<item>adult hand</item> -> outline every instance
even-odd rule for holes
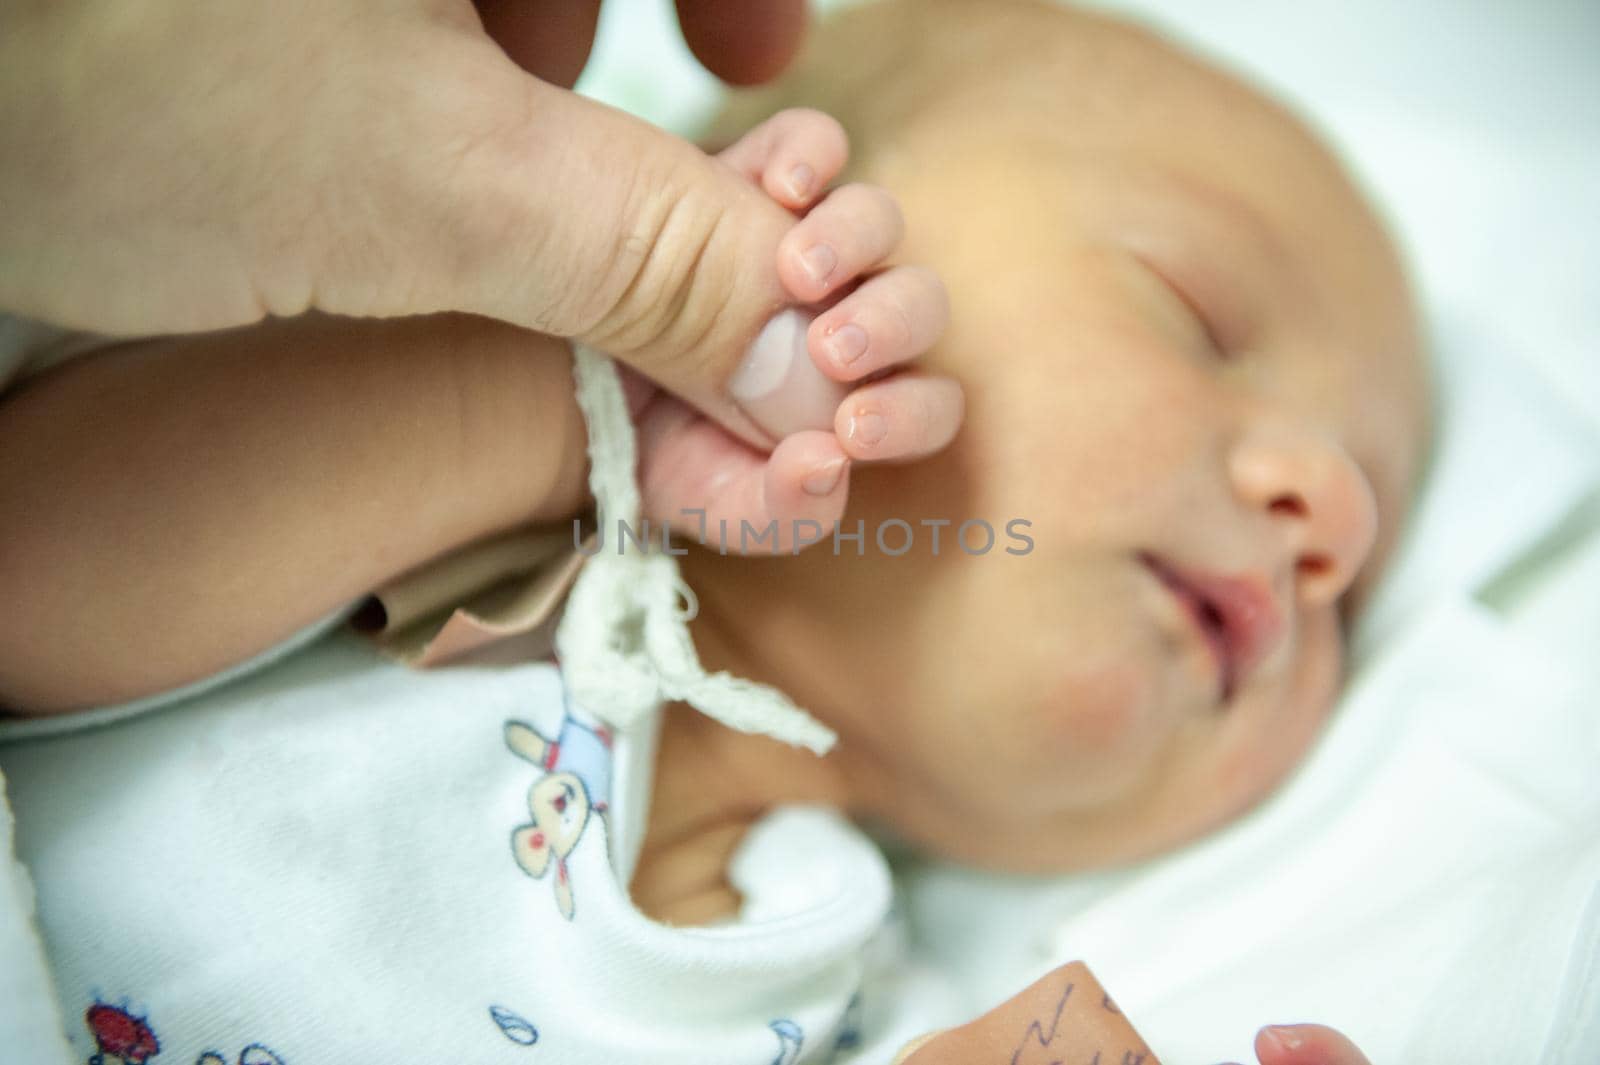
[[[475,312],[588,343],[621,358],[752,442],[773,442],[729,395],[729,383],[748,344],[789,297],[771,264],[794,217],[730,166],[651,126],[531,75],[519,63],[569,79],[592,31],[594,2],[539,4],[537,22],[515,14],[513,0],[352,0],[261,4],[244,0],[55,0],[0,9],[0,307],[63,325],[125,335],[215,329],[313,309],[344,315],[393,316],[448,310]],[[681,4],[687,37],[714,66],[734,78],[757,77],[780,66],[798,33],[799,4],[790,1],[716,25],[713,4]]]
[[[781,73],[797,49],[806,25],[806,0],[758,0],[754,3],[729,4],[726,0],[675,0],[684,40],[702,64],[721,79],[735,85],[759,84]],[[602,0],[474,0],[486,30],[520,66],[547,82],[570,88],[586,64],[593,41]]]
[[[1326,1026],[1315,1024],[1296,1024],[1265,1027],[1258,1032],[1255,1042],[1255,1050],[1261,1065],[1370,1065],[1367,1057],[1344,1034]]]

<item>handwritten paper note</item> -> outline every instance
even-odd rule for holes
[[[1017,995],[967,1025],[944,1032],[920,1045],[902,1061],[908,1065],[1160,1065],[1157,1059],[1083,962],[1073,962],[1054,970]]]

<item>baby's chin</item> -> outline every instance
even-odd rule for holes
[[[1313,709],[1286,725],[1288,743],[1246,743],[1219,751],[1185,752],[1164,760],[1119,797],[1101,803],[1041,805],[1029,810],[1010,800],[1007,773],[996,767],[986,777],[994,787],[973,793],[970,780],[953,782],[970,796],[928,816],[926,803],[908,797],[866,822],[875,834],[925,858],[1006,874],[1049,875],[1086,873],[1128,866],[1165,856],[1200,843],[1272,798],[1306,759],[1310,741],[1325,714]]]
[[[863,827],[893,855],[914,855],[921,860],[1002,874],[1055,875],[1086,873],[1128,865],[1178,849],[1206,832],[1187,826],[1150,821],[1134,810],[1109,810],[1056,815],[1007,816],[989,806],[943,811],[937,824],[918,814],[900,816],[896,810],[858,818]]]

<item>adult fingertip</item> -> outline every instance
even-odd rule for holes
[[[777,77],[792,62],[802,43],[808,19],[806,0],[770,0],[758,5],[729,4],[722,0],[675,0],[681,31],[689,48],[706,69],[725,82],[737,86],[757,85]]]
[[[1267,1026],[1257,1033],[1256,1050],[1263,1065],[1370,1065],[1368,1058],[1351,1039],[1336,1029],[1321,1024],[1299,1023]]]
[[[1258,1048],[1263,1045],[1271,1051],[1280,1053],[1299,1049],[1303,1044],[1304,1040],[1297,1030],[1296,1026],[1284,1025],[1264,1026],[1258,1033],[1257,1040]]]
[[[825,376],[814,364],[808,353],[807,337],[811,314],[796,308],[787,308],[769,320],[747,350],[729,385],[730,395],[749,419],[777,440],[804,429],[825,429],[832,425],[834,412],[849,390]]]
[[[547,0],[534,12],[519,0],[477,0],[475,7],[486,34],[495,41],[513,62],[540,79],[563,88],[570,88],[579,78],[591,52],[596,33],[600,8],[600,0]]]

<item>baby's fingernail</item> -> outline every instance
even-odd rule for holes
[[[847,367],[865,353],[868,341],[867,334],[859,325],[847,324],[837,329],[826,337],[825,345],[830,356],[839,367]]]
[[[839,483],[847,463],[846,459],[838,458],[818,466],[801,484],[805,492],[813,496],[824,497],[832,493]]]
[[[870,411],[858,411],[850,417],[847,429],[847,439],[861,447],[871,447],[882,441],[887,435],[888,425],[882,414]]]
[[[808,164],[800,163],[793,167],[789,173],[788,182],[792,196],[797,200],[806,198],[810,191],[815,178],[814,172]]]
[[[741,364],[728,383],[729,393],[745,414],[776,440],[800,429],[833,430],[834,414],[847,393],[847,387],[830,380],[816,367],[807,350],[807,332],[813,316],[796,308],[786,308],[769,320],[749,347]]]
[[[818,284],[824,283],[832,273],[837,264],[837,254],[828,244],[818,244],[805,251],[801,257],[802,265],[811,280]]]
[[[1276,1045],[1276,1049],[1285,1051],[1299,1049],[1303,1044],[1303,1039],[1295,1028],[1291,1026],[1267,1026],[1262,1031],[1262,1035]]]

